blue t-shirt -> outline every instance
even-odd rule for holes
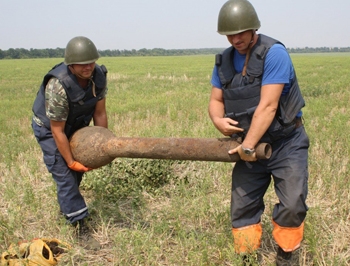
[[[288,53],[283,45],[279,44],[274,44],[268,52],[265,60],[264,69],[262,80],[262,85],[273,84],[285,84],[282,95],[288,92],[290,88],[291,82],[294,76],[294,69],[290,58]],[[243,69],[246,56],[239,53],[235,49],[234,54],[234,67],[237,73],[241,73]],[[218,71],[215,64],[212,75],[211,84],[216,87],[221,89],[222,85],[219,78]]]

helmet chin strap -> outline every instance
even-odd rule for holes
[[[243,77],[246,76],[247,69],[247,65],[250,58],[250,54],[252,46],[253,42],[254,44],[255,30],[252,30],[252,37],[250,42],[248,46],[248,49],[246,55],[244,66],[242,71],[242,75]]]
[[[254,41],[254,37],[255,37],[256,30],[252,30],[252,36],[251,40],[249,44],[250,47],[251,45]]]
[[[92,78],[94,76],[90,76],[89,78],[84,77],[76,72],[74,68],[70,65],[68,66],[71,72],[76,76],[81,79],[86,80],[90,80],[92,83],[92,88],[93,96],[96,97],[96,93],[95,84]]]

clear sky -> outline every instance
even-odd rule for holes
[[[0,49],[6,50],[10,48],[64,48],[70,39],[79,35],[88,37],[93,41],[99,50],[114,49],[122,50],[162,48],[168,49],[205,48],[220,48],[229,46],[225,36],[217,34],[217,19],[220,8],[226,1],[214,0],[77,0],[0,0]],[[350,34],[348,28],[350,24],[350,0],[250,0],[257,12],[262,25],[259,32],[279,40],[289,48],[306,47],[350,47]]]

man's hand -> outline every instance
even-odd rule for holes
[[[252,153],[254,154],[248,155],[245,153],[244,152],[242,148],[242,145],[240,145],[234,149],[228,151],[230,152],[227,153],[231,154],[238,153],[241,159],[241,160],[249,162],[252,162],[257,160],[256,153],[257,152]]]
[[[239,133],[245,131],[237,125],[240,124],[236,121],[230,118],[216,118],[213,122],[216,127],[223,135],[228,136]]]
[[[209,115],[212,121],[215,126],[222,134],[226,136],[230,136],[233,134],[239,133],[244,131],[244,129],[240,128],[238,122],[228,117],[224,117],[225,115],[225,109],[223,99],[223,90],[215,87],[214,88],[213,86],[212,91],[210,98],[209,107]]]
[[[68,166],[70,169],[78,172],[86,172],[92,170],[92,168],[89,168],[76,161],[75,161],[69,165]]]

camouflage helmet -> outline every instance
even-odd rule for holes
[[[87,64],[95,62],[99,57],[99,54],[96,47],[93,42],[89,39],[85,37],[81,36],[77,36],[79,37],[75,37],[69,41],[66,47],[65,52],[64,62],[66,65],[77,64]]]
[[[249,30],[256,30],[260,28],[260,22],[256,12],[254,8],[250,2],[246,0],[228,0],[222,7],[219,13],[218,20],[218,33],[222,35],[232,35],[240,33]]]

